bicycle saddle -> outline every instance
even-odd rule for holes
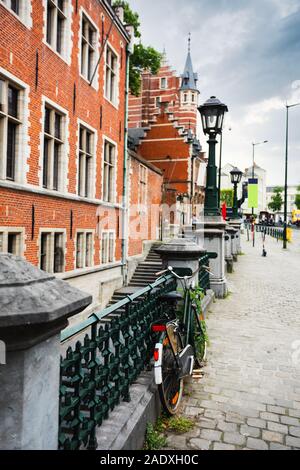
[[[171,302],[175,302],[179,301],[183,299],[183,296],[175,291],[171,291],[173,292],[166,293],[160,296],[159,299],[160,301],[165,302],[163,301]]]

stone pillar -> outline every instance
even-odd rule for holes
[[[231,250],[231,254],[233,258],[233,261],[237,262],[237,255],[238,251],[237,246],[237,240],[236,236],[237,234],[237,230],[232,226],[228,225],[226,228],[226,233],[229,235],[230,239]]]
[[[5,364],[0,364],[0,434],[1,450],[53,450],[58,448],[59,403],[60,342],[60,332],[67,326],[69,317],[80,312],[91,303],[92,297],[47,273],[38,269],[21,258],[8,254],[0,254],[0,339],[6,350]]]
[[[241,242],[241,233],[242,219],[240,218],[236,219],[233,219],[229,220],[228,224],[237,230],[236,236],[236,240],[237,252],[238,255],[242,253]]]
[[[210,277],[210,281],[211,289],[214,291],[217,298],[224,298],[227,294],[227,281],[225,275],[225,231],[226,223],[221,216],[204,216],[204,229],[197,229],[195,232],[197,238],[200,244],[204,237],[204,249],[209,253],[217,253],[217,257],[210,260],[210,268],[212,273]]]
[[[226,229],[225,236],[225,259],[227,271],[228,273],[232,273],[233,271],[233,260],[231,244],[231,234]]]
[[[199,260],[202,255],[206,252],[198,246],[194,241],[188,238],[177,238],[165,243],[154,250],[156,253],[160,254],[163,262],[164,270],[169,266],[176,268],[190,268],[192,272],[198,271],[199,266]],[[194,277],[193,281],[196,286],[198,283],[198,272],[197,272]]]

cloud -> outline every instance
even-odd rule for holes
[[[283,109],[285,102],[279,97],[273,97],[253,104],[249,105],[245,116],[244,121],[246,125],[250,124],[262,124],[266,122],[272,118],[272,112]]]

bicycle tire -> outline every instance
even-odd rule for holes
[[[165,412],[170,416],[177,414],[182,397],[183,391],[183,379],[178,379],[178,370],[173,351],[168,338],[166,334],[162,342],[163,347],[162,352],[162,383],[158,387],[159,394],[162,406]]]

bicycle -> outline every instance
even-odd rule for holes
[[[154,352],[154,375],[162,405],[167,414],[174,415],[178,410],[182,396],[184,378],[192,375],[195,363],[200,367],[205,359],[207,347],[205,325],[202,310],[198,311],[197,306],[197,297],[200,291],[192,287],[192,279],[198,271],[193,273],[190,268],[179,268],[175,271],[171,266],[167,269],[156,274],[159,275],[169,272],[180,281],[183,287],[183,296],[176,291],[164,294],[158,299],[162,302],[167,304],[167,307],[162,318],[151,325],[152,332],[160,334],[159,339],[155,345]],[[181,319],[177,309],[179,302],[183,303]]]

